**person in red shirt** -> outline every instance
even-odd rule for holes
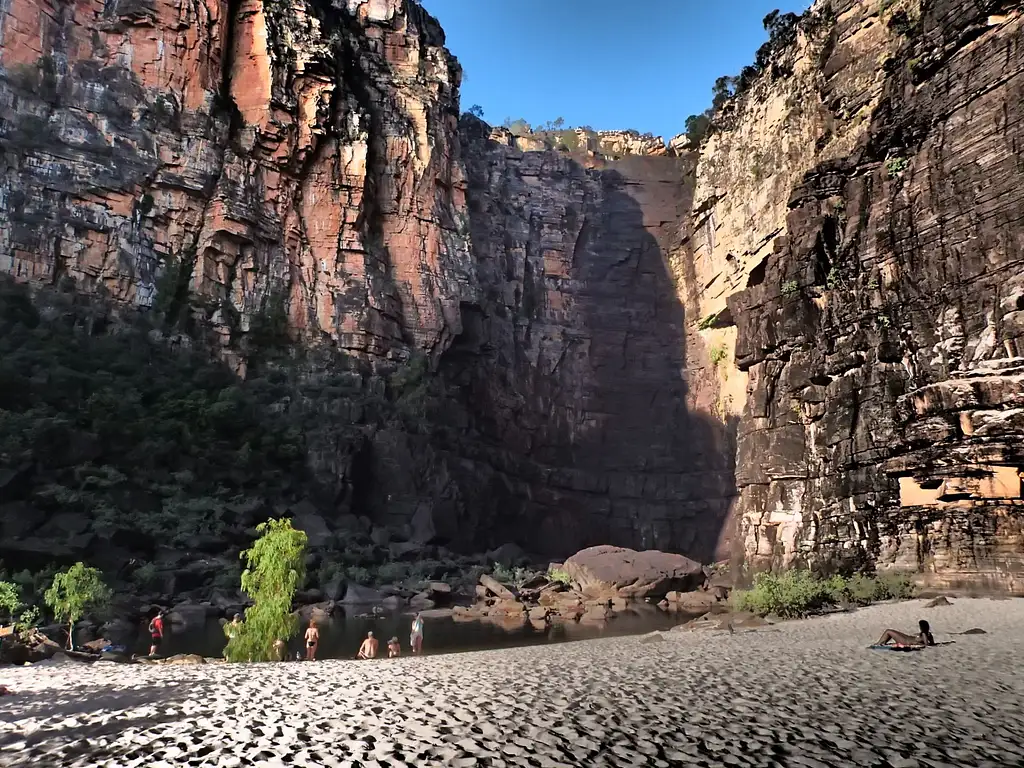
[[[163,642],[164,632],[164,615],[161,610],[151,621],[148,628],[151,635],[151,644],[149,654],[151,656],[155,656]]]

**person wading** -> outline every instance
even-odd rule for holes
[[[318,647],[319,639],[319,631],[314,620],[311,619],[305,633],[306,649],[306,661],[315,661],[315,655]]]
[[[372,659],[376,657],[379,645],[378,641],[374,636],[372,630],[367,635],[360,647],[357,656],[358,659]]]
[[[224,625],[224,633],[229,643],[237,636],[242,626],[241,615],[236,612],[233,616],[232,621]],[[225,646],[224,653],[224,658],[227,658],[227,646]]]
[[[413,653],[417,655],[421,654],[423,641],[423,620],[421,614],[417,613],[412,624],[410,639],[410,643]]]
[[[151,637],[151,644],[149,652],[149,656],[155,656],[163,643],[164,635],[164,615],[163,611],[159,611],[155,617],[150,622],[148,627]]]

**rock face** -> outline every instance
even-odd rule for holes
[[[473,247],[479,283],[487,288],[477,305],[464,308],[463,331],[442,360],[442,372],[463,390],[466,429],[455,450],[472,460],[452,471],[493,478],[488,494],[470,507],[494,509],[493,516],[479,516],[477,524],[499,540],[520,539],[534,551],[555,556],[609,541],[640,548],[675,549],[705,560],[728,551],[729,511],[733,494],[730,434],[721,421],[697,411],[689,383],[685,314],[668,274],[667,254],[679,244],[678,222],[690,204],[693,158],[630,156],[616,162],[555,152],[524,152],[492,139],[486,125],[468,117],[463,124]],[[494,487],[501,489],[504,506],[494,507]]]
[[[248,345],[273,324],[297,343],[345,360],[349,373],[310,444],[308,466],[327,491],[303,512],[319,542],[339,542],[353,514],[404,533],[396,557],[435,543],[477,552],[510,542],[551,558],[602,543],[676,551],[705,562],[729,555],[755,569],[837,561],[918,570],[937,587],[969,583],[1024,590],[1020,478],[1024,400],[1024,273],[1020,268],[1022,20],[1013,2],[819,1],[801,23],[797,39],[727,109],[699,153],[633,132],[578,133],[573,153],[457,115],[460,71],[435,20],[406,0],[176,2],[11,0],[0,7],[0,269],[24,281],[75,287],[163,317],[179,332],[212,333],[226,359],[245,375]],[[386,391],[404,406],[405,420],[374,421],[363,404]],[[401,392],[386,375],[408,361],[422,366]],[[0,488],[14,484],[20,468],[0,466]],[[82,520],[52,521],[65,538]],[[314,369],[306,385],[327,379]]]
[[[471,279],[459,151],[456,131],[459,67],[443,48],[443,32],[417,5],[395,0],[349,0],[331,5],[306,0],[175,3],[168,0],[67,3],[14,0],[3,8],[0,97],[4,156],[0,266],[18,277],[51,283],[72,277],[79,286],[140,307],[186,304],[229,341],[267,311],[286,311],[294,334],[365,354],[383,354],[408,342],[432,352],[459,331],[459,305]]]
[[[591,597],[660,598],[673,591],[684,592],[697,588],[705,580],[701,564],[682,556],[659,551],[639,551],[611,546],[603,545],[588,548],[576,553],[565,561],[564,568],[574,583],[579,585],[583,593]]]
[[[925,582],[938,587],[972,584],[1012,590],[1023,588],[1021,469],[1024,390],[1024,293],[1019,216],[1024,178],[1016,153],[1024,134],[1020,96],[1024,75],[1020,13],[989,17],[1000,3],[974,4],[945,0],[884,15],[893,56],[867,104],[862,130],[850,152],[814,166],[790,194],[784,233],[728,306],[738,325],[737,364],[750,375],[749,394],[740,428],[737,476],[748,560],[757,568],[808,560],[846,560],[923,571]],[[825,61],[821,103],[844,104],[854,50],[841,42]],[[880,21],[852,3],[839,13],[836,40],[852,40]]]

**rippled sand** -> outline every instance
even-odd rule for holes
[[[665,766],[688,765],[940,767],[1021,765],[1024,760],[1024,600],[962,599],[949,606],[926,609],[923,601],[877,606],[859,611],[743,632],[666,632],[660,642],[635,637],[388,661],[158,667],[111,665],[0,669],[0,681],[19,693],[0,700],[0,765],[79,766],[362,766]],[[915,653],[877,652],[866,648],[885,627],[912,629],[920,616],[930,620],[938,640],[956,643]],[[949,635],[975,627],[988,631],[982,635]]]

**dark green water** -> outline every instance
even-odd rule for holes
[[[541,632],[530,627],[510,631],[486,622],[457,622],[449,618],[425,618],[424,623],[424,654],[450,653],[638,634],[667,629],[693,619],[694,615],[665,613],[652,606],[642,605],[633,610],[621,613],[601,626],[586,623],[554,625]],[[317,659],[354,658],[364,637],[371,630],[380,641],[381,652],[386,656],[386,643],[391,636],[398,636],[404,656],[410,652],[409,636],[413,615],[409,613],[387,613],[376,616],[365,616],[366,608],[357,608],[347,615],[341,609],[328,621],[318,622],[321,637]],[[161,650],[163,656],[185,653],[194,653],[206,656],[220,656],[225,643],[221,623],[211,620],[203,626],[186,630],[172,625]],[[289,643],[289,658],[294,659],[296,653],[303,650],[301,633]]]

